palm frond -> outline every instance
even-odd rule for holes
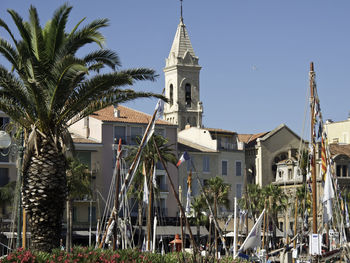
[[[43,39],[42,30],[40,24],[40,22],[36,8],[35,9],[32,5],[29,10],[29,16],[30,22],[31,28],[30,26],[31,40],[31,46],[34,54],[37,60],[42,60],[45,55],[45,47]]]
[[[18,63],[19,57],[17,51],[13,48],[11,44],[5,40],[1,38],[0,39],[0,52],[13,66],[16,70],[19,70],[19,66]]]
[[[57,53],[58,48],[60,48],[65,40],[65,28],[67,23],[68,17],[72,9],[72,7],[67,5],[68,4],[64,4],[56,10],[54,14],[52,19],[49,21],[45,27],[44,31],[46,32],[46,51],[48,56],[52,59],[54,58],[56,51]]]
[[[113,69],[115,69],[116,66],[121,66],[121,64],[119,58],[119,57],[116,52],[111,51],[111,50],[102,49],[90,53],[83,58],[84,61],[89,65],[95,63],[102,63],[112,68]]]
[[[148,80],[155,81],[158,76],[159,75],[156,75],[154,70],[153,69],[143,68],[138,68],[134,69],[131,69],[120,71],[120,73],[124,73],[125,74],[130,75],[133,80]]]
[[[16,25],[19,32],[22,38],[25,43],[26,47],[29,50],[27,51],[31,50],[31,42],[30,31],[29,33],[22,18],[17,12],[11,9],[9,9],[8,12],[11,16],[13,20]]]
[[[12,40],[15,44],[16,46],[17,42],[17,41],[14,36],[12,32],[9,28],[7,24],[0,18],[0,27],[3,27],[8,33],[12,39]]]

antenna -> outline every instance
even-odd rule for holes
[[[182,23],[183,21],[183,0],[180,0],[180,9],[181,7],[180,11],[181,9],[180,14],[180,19]]]

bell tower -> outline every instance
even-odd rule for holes
[[[181,11],[180,22],[177,28],[176,32],[168,58],[166,60],[166,65],[163,70],[165,75],[165,96],[168,98],[169,102],[164,105],[164,116],[165,120],[178,125],[178,131],[185,129],[186,125],[197,127],[202,127],[202,118],[203,108],[200,99],[199,75],[201,68],[198,63],[198,57],[196,57],[185,25],[183,21],[182,10],[182,0],[181,3]]]

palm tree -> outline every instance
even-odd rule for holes
[[[228,207],[229,205],[229,201],[228,196],[230,188],[228,184],[224,182],[222,178],[218,176],[215,177],[211,178],[210,178],[204,188],[204,192],[205,192],[208,198],[209,203],[214,204],[214,215],[215,221],[217,218],[217,211],[220,206],[223,206]],[[216,258],[217,256],[218,249],[217,234],[217,230],[215,227],[215,244]]]
[[[66,172],[67,162],[64,154],[68,149],[72,149],[68,127],[74,123],[107,106],[135,99],[141,97],[159,96],[153,93],[137,92],[122,87],[129,86],[139,80],[154,80],[156,76],[153,70],[144,68],[135,69],[119,70],[121,65],[118,56],[115,52],[102,48],[105,39],[99,30],[109,25],[107,19],[97,19],[80,28],[83,19],[68,33],[66,29],[67,21],[72,8],[67,5],[63,5],[54,12],[52,19],[48,21],[44,27],[41,26],[36,8],[31,6],[29,10],[29,21],[24,21],[20,15],[12,9],[8,11],[18,30],[20,39],[16,39],[17,34],[12,33],[8,25],[0,18],[0,26],[8,32],[9,40],[0,37],[0,52],[12,66],[8,69],[0,64],[0,109],[24,129],[26,151],[23,163],[23,185],[22,189],[23,205],[29,217],[32,236],[32,247],[37,250],[49,251],[58,246],[60,237],[64,207],[64,201],[67,193],[66,180]],[[100,48],[80,57],[76,53],[90,43],[98,44]],[[108,67],[103,74],[98,71],[104,67]]]
[[[152,185],[151,181],[152,173],[154,167],[160,160],[155,147],[154,142],[158,148],[162,158],[166,163],[171,163],[175,165],[177,161],[172,145],[168,144],[168,140],[160,135],[153,135],[145,146],[141,154],[140,163],[144,163],[145,167],[146,175],[146,179],[150,188],[150,193],[152,190]],[[134,181],[133,181],[129,190],[129,194],[133,196],[137,200],[138,204],[138,213],[139,235],[139,246],[140,244],[140,236],[142,225],[143,186],[144,182],[144,178],[141,167],[139,167],[138,172],[135,177]],[[130,150],[129,154],[126,159],[130,163],[135,157],[137,152],[137,148],[135,147]],[[155,195],[160,192],[155,189]],[[152,202],[151,197],[149,202]]]
[[[208,217],[203,214],[203,207],[207,206],[206,205],[205,201],[203,197],[204,196],[196,196],[192,202],[191,207],[193,211],[193,216],[191,219],[197,227],[197,244],[200,244],[200,226],[205,224],[207,221]]]
[[[263,199],[267,201],[267,208],[268,218],[270,218],[273,228],[272,226],[273,234],[273,242],[275,242],[276,238],[276,227],[278,223],[278,214],[283,212],[287,209],[288,203],[288,198],[287,196],[282,190],[279,186],[270,184],[268,185],[267,185],[262,189]]]
[[[80,162],[78,159],[74,158],[75,159],[68,159],[67,180],[68,191],[68,195],[66,203],[67,226],[66,243],[66,250],[70,251],[72,244],[72,230],[73,226],[72,217],[72,204],[75,199],[81,199],[87,195],[91,195],[91,181],[87,173],[88,167]]]
[[[255,222],[262,211],[264,206],[264,201],[262,197],[262,190],[260,186],[255,184],[248,184],[247,187],[247,194],[243,198],[239,200],[240,207],[241,207],[249,212],[248,213],[253,217],[254,222]]]

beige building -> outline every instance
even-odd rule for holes
[[[276,178],[277,164],[288,158],[288,156],[295,158],[299,149],[301,138],[284,124],[282,124],[270,132],[255,134],[239,134],[239,140],[245,144],[245,154],[248,183],[255,183],[261,186],[264,186],[275,181]]]
[[[97,214],[101,214],[102,208],[104,207],[103,200],[107,199],[115,164],[117,140],[122,139],[123,156],[126,157],[129,147],[137,147],[137,139],[141,138],[151,117],[150,115],[120,105],[116,107],[111,106],[97,112],[71,126],[70,131],[77,137],[81,137],[91,142],[90,144],[78,143],[76,137],[75,142],[77,146],[78,154],[82,155],[89,163],[95,178],[93,182],[96,192],[96,199],[100,202],[95,204],[101,208]],[[177,213],[177,205],[170,189],[164,168],[160,165],[157,165],[157,180],[160,186],[160,198],[157,209],[160,215],[168,217],[175,217]],[[156,123],[155,133],[160,134],[168,139],[171,146],[172,144],[176,155],[177,130],[177,126],[173,125],[168,122],[159,119]],[[176,187],[178,186],[177,181],[177,170],[175,166],[169,164],[168,169]],[[137,216],[137,206],[131,204],[134,208],[131,216]],[[124,172],[128,171],[125,167]],[[136,202],[134,199],[129,201]],[[83,213],[79,214],[83,217]]]
[[[245,165],[243,144],[239,143],[235,132],[218,129],[190,127],[179,132],[178,137],[178,149],[179,153],[187,151],[192,161],[187,161],[185,165],[180,166],[179,171],[179,178],[183,191],[183,195],[184,201],[187,191],[187,175],[192,168],[193,179],[192,177],[192,196],[196,196],[201,194],[201,189],[196,179],[197,174],[202,185],[206,185],[207,180],[214,177],[219,176],[223,178],[224,182],[230,185],[229,199],[230,203],[228,210],[223,207],[219,209],[221,216],[233,212],[233,203],[234,197],[241,198],[242,196],[244,184],[244,169]]]
[[[327,134],[328,140],[329,143],[350,144],[350,116],[347,120],[336,122],[331,121],[333,120],[327,120],[325,124],[324,125],[325,130]]]

